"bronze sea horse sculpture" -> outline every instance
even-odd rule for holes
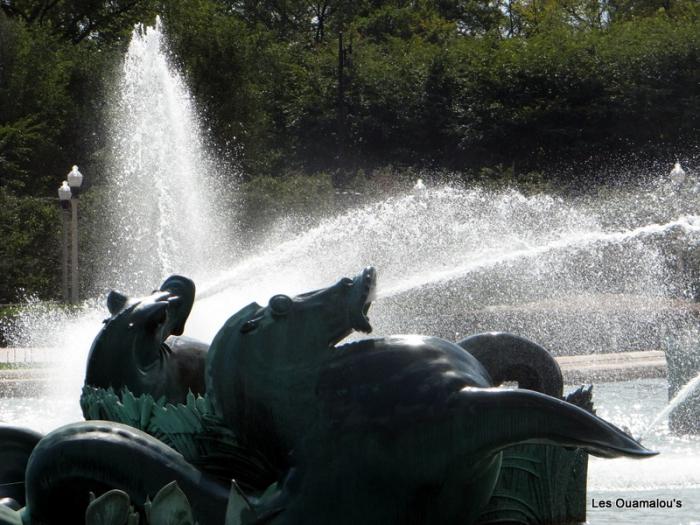
[[[115,398],[104,388],[123,388],[142,394],[138,403],[132,393],[112,402],[135,414],[144,428],[163,429],[179,417],[200,434],[182,446],[180,427],[172,436],[172,446],[136,428],[112,421],[89,421],[63,426],[44,437],[10,428],[0,430],[0,441],[19,445],[10,457],[15,468],[24,469],[24,495],[2,494],[9,499],[0,502],[1,525],[80,523],[90,509],[111,508],[148,515],[148,499],[165,501],[179,490],[193,519],[201,525],[416,524],[476,524],[495,487],[504,448],[521,443],[545,443],[582,448],[598,456],[648,457],[653,454],[613,425],[567,402],[535,391],[495,389],[493,384],[509,377],[502,364],[515,363],[527,373],[519,381],[555,394],[559,379],[548,384],[521,364],[520,354],[529,352],[533,362],[542,347],[510,335],[482,334],[456,344],[439,338],[413,335],[370,338],[339,344],[352,330],[372,331],[367,315],[376,284],[376,270],[367,268],[353,279],[346,278],[331,287],[296,296],[275,295],[264,308],[253,302],[230,318],[216,336],[208,353],[194,352],[194,371],[206,360],[206,394],[201,398],[188,393],[196,382],[182,381],[176,361],[167,359],[176,351],[160,346],[182,330],[195,290],[188,279],[174,275],[150,296],[134,301],[119,295],[110,295],[110,318],[92,346],[86,379],[91,387]],[[231,441],[226,447],[213,449],[212,460],[235,456],[230,475],[224,479],[187,459],[177,443],[196,457],[198,449],[223,436]],[[92,491],[121,503],[96,508],[87,495]],[[492,359],[496,353],[507,357],[500,364]],[[231,486],[230,479],[248,480],[244,483]]]
[[[376,284],[376,270],[367,268],[353,279],[345,278],[331,287],[293,297],[275,295],[264,308],[253,302],[229,319],[213,340],[207,358],[207,392],[227,423],[244,445],[258,448],[287,472],[273,491],[268,491],[264,499],[250,502],[249,513],[270,518],[264,522],[275,525],[332,524],[474,524],[489,499],[498,476],[502,449],[515,444],[529,442],[582,448],[597,456],[644,458],[655,454],[609,423],[565,401],[535,391],[495,389],[485,366],[459,345],[439,338],[413,335],[370,338],[336,345],[354,330],[372,331],[367,315]]]
[[[111,387],[118,393],[125,387],[134,395],[149,394],[156,400],[162,397],[169,403],[184,403],[189,390],[198,395],[204,393],[204,366],[208,345],[204,343],[182,335],[194,301],[196,287],[191,279],[178,275],[172,275],[148,296],[133,299],[115,291],[110,292],[106,301],[111,316],[104,321],[104,326],[93,342],[88,359],[85,382],[89,386],[107,389]]]

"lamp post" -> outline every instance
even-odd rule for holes
[[[62,296],[65,303],[69,302],[68,262],[68,223],[70,212],[71,189],[68,185],[67,181],[63,181],[58,190],[59,201],[61,206],[62,226]]]
[[[83,180],[83,176],[75,164],[67,176],[67,182],[71,192],[71,243],[72,247],[71,252],[71,303],[77,304],[79,297],[78,264],[78,197]]]
[[[352,46],[352,42],[347,46],[344,44],[342,31],[338,36],[338,81],[337,104],[337,121],[338,143],[338,158],[341,162],[344,160],[347,137],[347,109],[345,101],[346,75],[345,71],[346,67],[351,65]]]
[[[681,166],[679,162],[676,162],[673,168],[670,173],[670,178],[675,187],[679,187],[683,185],[686,179],[686,173]]]
[[[413,185],[413,190],[415,194],[420,195],[425,191],[426,187],[425,183],[423,182],[422,178],[418,178],[414,186]]]

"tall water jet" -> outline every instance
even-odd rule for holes
[[[115,289],[138,295],[150,290],[154,283],[175,272],[193,276],[199,284],[212,272],[224,267],[228,258],[235,252],[230,234],[232,225],[222,199],[224,188],[231,185],[232,177],[208,150],[202,124],[198,118],[194,102],[183,79],[170,59],[161,22],[157,20],[154,27],[136,26],[116,82],[115,92],[107,97],[110,104],[108,111],[111,164],[109,169],[90,191],[100,192],[108,201],[89,228],[99,247],[97,259],[86,265],[95,298],[85,301],[79,312],[48,311],[44,308],[28,308],[9,336],[12,345],[51,348],[48,354],[54,368],[48,394],[52,397],[78,399],[84,375],[87,352],[104,316],[103,299],[105,291]],[[70,420],[80,418],[79,410],[76,404],[63,418]]]
[[[192,99],[183,79],[169,58],[161,22],[158,18],[154,27],[136,26],[126,55],[111,111],[111,150],[113,161],[107,182],[109,199],[114,203],[105,210],[106,225],[101,231],[103,264],[97,276],[98,290],[110,287],[139,292],[173,271],[198,276],[218,265],[226,251],[228,226],[225,222],[220,199],[221,168],[208,152]]]
[[[644,431],[639,437],[640,441],[646,437],[651,431],[653,431],[657,424],[664,420],[673,410],[691,396],[700,386],[700,372],[694,378],[687,382],[669,402],[667,406],[662,411],[658,413]]]
[[[353,271],[353,267],[374,264],[383,274],[373,312],[374,329],[379,333],[430,333],[454,340],[479,330],[505,330],[531,337],[559,353],[582,353],[657,348],[661,330],[672,313],[669,301],[676,293],[669,284],[679,282],[670,270],[664,248],[670,236],[697,237],[700,225],[695,216],[676,216],[668,210],[653,217],[630,221],[630,211],[649,206],[655,209],[654,192],[647,196],[640,195],[628,206],[614,195],[591,203],[545,195],[526,196],[514,190],[494,191],[448,187],[427,187],[418,194],[411,191],[325,219],[317,227],[301,232],[290,231],[285,242],[261,243],[258,252],[235,263],[213,285],[200,287],[201,309],[195,309],[190,327],[203,339],[224,322],[228,307],[255,299],[262,302],[275,292],[297,293]]]

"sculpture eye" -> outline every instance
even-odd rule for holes
[[[269,306],[274,316],[275,315],[282,316],[287,314],[291,307],[293,302],[291,298],[285,295],[280,294],[272,297],[269,302]]]
[[[341,284],[347,287],[351,287],[353,285],[353,281],[351,278],[345,277],[340,280],[340,284]]]
[[[248,321],[243,324],[240,330],[240,333],[244,334],[253,331],[256,327],[257,329],[258,319],[254,319]]]

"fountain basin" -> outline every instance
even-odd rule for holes
[[[621,523],[633,523],[643,525],[657,525],[662,522],[683,525],[698,525],[700,514],[700,438],[696,436],[678,436],[669,430],[667,422],[663,420],[644,440],[644,444],[660,452],[658,456],[643,462],[631,461],[623,458],[612,461],[589,458],[587,520],[592,525],[617,525]],[[633,435],[639,435],[667,405],[667,385],[663,378],[656,378],[612,383],[601,383],[594,386],[594,397],[598,415],[631,430]],[[681,502],[681,507],[665,508],[628,507],[638,501],[675,500]],[[611,508],[594,506],[593,501],[598,502],[602,500],[611,501]]]
[[[670,400],[677,395],[686,384],[700,374],[700,352],[697,348],[697,341],[681,338],[668,340],[666,353],[668,362],[668,395]],[[685,433],[700,434],[700,392],[697,388],[694,392],[690,392],[687,398],[679,403],[671,412],[669,418],[670,428],[677,433]]]

